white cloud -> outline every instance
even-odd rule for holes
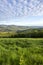
[[[17,0],[11,0],[12,2],[12,3],[8,1],[10,0],[0,0],[0,12],[2,11],[2,13],[0,13],[0,15],[2,15],[2,18],[5,18],[3,17],[7,18],[19,16],[30,16],[30,15],[34,16],[32,15],[36,16],[40,15],[41,17],[43,14],[43,4],[41,0],[29,0],[31,1],[27,0],[18,0],[18,3]],[[13,2],[13,6],[12,4]],[[3,13],[3,15],[1,14]],[[1,17],[0,17],[0,18],[1,18]]]

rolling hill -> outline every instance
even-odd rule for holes
[[[43,28],[42,26],[22,26],[10,25],[0,25],[0,32],[12,32],[23,31],[31,29],[38,29]]]
[[[19,30],[25,30],[30,28],[27,26],[22,26],[10,25],[0,25],[0,32],[15,32]]]
[[[43,37],[43,27],[41,26],[22,26],[10,25],[0,25],[0,35],[1,39],[3,37],[7,38],[6,37],[10,38],[8,37],[13,38],[17,37],[16,38],[18,37],[19,38],[25,37],[23,38],[30,37]]]

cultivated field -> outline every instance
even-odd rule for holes
[[[0,38],[0,65],[43,65],[43,38]]]

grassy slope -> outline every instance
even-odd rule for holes
[[[43,65],[43,38],[0,38],[0,65]]]

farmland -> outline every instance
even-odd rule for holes
[[[9,25],[0,25],[0,38],[43,38],[43,27],[41,26],[29,26],[31,27],[27,26],[21,26]]]
[[[43,38],[0,38],[0,65],[43,65]]]

